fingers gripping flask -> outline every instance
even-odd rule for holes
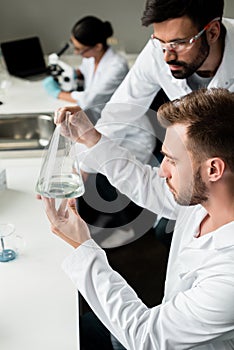
[[[60,124],[56,126],[44,158],[36,187],[36,191],[44,197],[55,198],[75,198],[83,195],[85,190],[84,185],[80,171],[78,159],[75,148],[75,143],[69,137],[69,135],[65,136],[61,133],[62,127]]]

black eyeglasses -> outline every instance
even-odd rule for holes
[[[93,46],[88,47],[83,49],[78,48],[74,46],[74,50],[76,51],[78,55],[82,55],[87,52],[91,50],[92,48],[93,50]]]
[[[161,42],[158,38],[156,38],[154,34],[151,35],[151,39],[154,46],[158,49],[162,49],[163,52],[167,51],[168,52],[173,52],[178,53],[189,50],[192,46],[202,35],[210,26],[214,21],[219,21],[221,17],[217,17],[210,22],[196,35],[189,39],[183,39],[172,42],[165,43]]]

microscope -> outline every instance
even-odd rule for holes
[[[55,80],[60,86],[62,90],[68,92],[72,91],[77,90],[78,84],[78,82],[77,77],[73,68],[69,65],[61,60],[60,61],[60,57],[69,47],[69,43],[65,43],[67,44],[57,53],[53,53],[48,56],[48,72]]]

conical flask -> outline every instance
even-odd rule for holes
[[[44,197],[55,198],[75,198],[83,195],[85,190],[84,185],[80,171],[78,159],[75,149],[75,143],[68,137],[63,136],[61,133],[61,125],[57,125],[55,129],[47,150],[46,150],[36,187],[36,191]]]

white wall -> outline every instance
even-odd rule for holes
[[[40,37],[44,51],[48,53],[59,50],[68,39],[73,25],[77,20],[86,15],[95,15],[105,20],[109,20],[112,24],[115,31],[115,36],[120,40],[120,46],[123,46],[128,53],[139,52],[151,34],[152,28],[146,28],[141,26],[141,18],[144,8],[145,0],[1,0],[0,9],[0,42],[36,35]],[[225,0],[225,14],[229,17],[234,17],[234,0]]]
[[[74,23],[82,17],[88,15],[94,15],[104,20],[108,20],[112,23],[114,30],[114,36],[119,39],[120,45],[124,45],[127,52],[136,52],[140,51],[150,34],[151,30],[141,26],[141,18],[145,4],[144,0],[48,0],[1,0],[0,11],[0,42],[21,38],[34,35],[38,35],[42,41],[42,45],[46,53],[60,49],[63,44],[69,39],[71,29]]]

